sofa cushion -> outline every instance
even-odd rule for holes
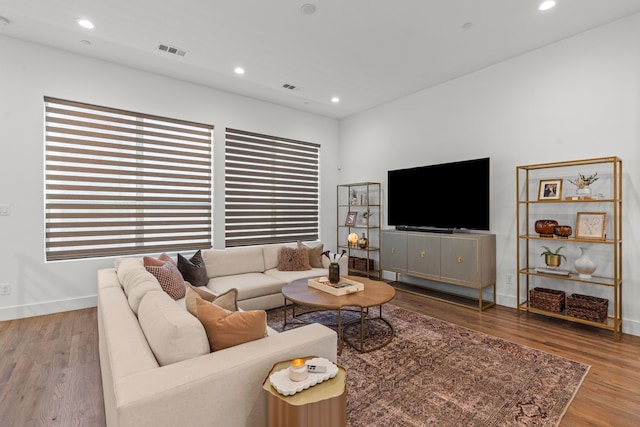
[[[178,259],[177,266],[185,281],[190,283],[195,286],[207,286],[209,279],[204,261],[201,254],[201,250],[199,250],[189,259],[180,254],[176,255]]]
[[[216,351],[265,337],[267,333],[266,313],[264,310],[244,311],[231,312],[204,300],[200,298],[196,298],[197,310],[197,316],[204,327],[207,335],[211,351]]]
[[[162,266],[150,265],[144,266],[148,271],[155,276],[163,290],[175,300],[185,297],[185,282],[180,272],[175,264],[171,262],[165,262]]]
[[[150,291],[163,291],[157,279],[143,267],[142,259],[132,258],[122,258],[117,260],[116,259],[117,276],[127,297],[131,309],[137,314],[140,302],[146,293]]]
[[[139,305],[138,320],[151,349],[160,365],[163,366],[209,353],[209,344],[205,330],[201,322],[181,307],[164,292],[160,291],[153,291],[146,294]]]
[[[192,286],[188,285],[186,290],[185,303],[186,308],[192,315],[197,316],[196,309],[196,299],[200,298],[212,303],[229,311],[238,311],[237,300],[237,289],[232,289],[223,294],[217,296],[211,293]]]
[[[231,276],[224,276],[211,279],[207,287],[217,295],[222,294],[234,288],[238,290],[238,301],[274,294],[280,294],[284,281],[269,275],[261,273],[247,273],[245,274],[239,274]]]
[[[278,270],[283,271],[300,271],[309,270],[312,268],[309,262],[309,251],[306,247],[296,248],[284,247],[280,249],[278,263]]]
[[[221,249],[208,249],[202,251],[202,256],[205,262],[207,272],[210,278],[240,274],[245,273],[262,273],[265,269],[262,248],[261,246],[248,246],[244,247]]]
[[[313,268],[311,270],[297,271],[281,271],[276,268],[276,269],[267,270],[264,274],[280,282],[285,283],[290,283],[296,280],[301,279],[318,277],[323,276],[327,276],[327,269]]]
[[[323,244],[319,244],[312,247],[305,244],[299,241],[297,242],[298,248],[306,248],[308,251],[309,259],[309,263],[312,268],[323,268],[322,258],[323,254]]]

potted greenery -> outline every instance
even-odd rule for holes
[[[598,180],[597,173],[594,174],[588,177],[579,173],[577,178],[573,180],[568,181],[577,187],[576,194],[581,195],[590,195],[591,193],[590,185],[594,182]]]
[[[560,250],[563,248],[562,246],[553,251],[544,245],[543,247],[545,250],[541,254],[541,256],[544,256],[546,265],[550,267],[559,267],[561,263],[561,259],[567,259],[563,254],[560,254]]]

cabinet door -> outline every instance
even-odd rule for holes
[[[408,249],[407,264],[408,272],[422,276],[426,276],[436,278],[440,278],[440,237],[421,234],[408,234]]]
[[[381,264],[383,269],[387,269],[391,271],[401,271],[403,272],[407,270],[407,237],[406,233],[400,233],[383,231],[381,234]]]
[[[479,265],[479,255],[478,240],[474,238],[449,238],[443,237],[441,244],[441,268],[442,278],[454,281],[462,282],[467,284],[476,285],[480,284]]]

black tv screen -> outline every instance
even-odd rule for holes
[[[400,229],[414,227],[418,228],[452,230],[458,229],[481,230],[490,230],[490,158],[470,160],[388,171],[387,192],[388,224]]]

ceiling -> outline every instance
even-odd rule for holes
[[[640,0],[559,0],[556,8],[540,13],[536,0],[220,0],[0,0],[0,15],[10,22],[0,25],[0,34],[41,44],[274,103],[334,118],[342,118],[450,80],[635,13],[640,13]],[[96,25],[91,31],[76,24],[79,18],[90,18]],[[183,57],[159,49],[160,43],[187,52]],[[304,14],[301,7],[306,4],[316,5],[315,14]],[[244,76],[233,73],[236,65],[246,68]],[[335,95],[341,99],[339,103],[330,102]],[[284,88],[285,83],[296,88]]]

